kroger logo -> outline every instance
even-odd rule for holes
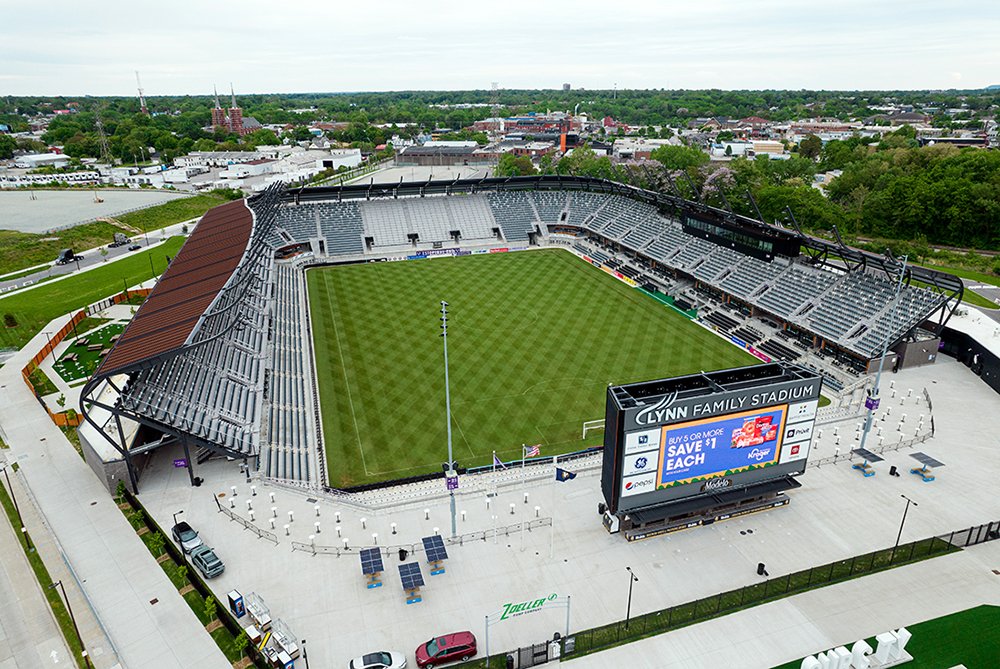
[[[747,454],[748,459],[752,459],[759,462],[766,458],[770,455],[771,449],[765,449],[755,448]]]

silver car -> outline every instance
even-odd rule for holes
[[[393,651],[380,651],[364,655],[351,661],[349,665],[349,669],[404,669],[407,665],[405,656],[401,653]]]

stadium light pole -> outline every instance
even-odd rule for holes
[[[871,395],[866,400],[866,414],[864,426],[859,448],[864,450],[873,421],[874,413],[877,407],[881,377],[883,372],[885,358],[896,321],[896,313],[898,309],[898,302],[901,291],[906,269],[906,265],[908,257],[903,255],[901,261],[895,295],[893,299],[894,309],[890,326],[886,333],[881,352],[878,369]]]
[[[49,589],[58,588],[61,592],[79,644],[81,649],[81,653],[86,667],[92,667],[89,656],[81,636],[67,595],[61,580],[58,580],[49,586]]]
[[[626,631],[629,627],[632,592],[633,584],[639,580],[635,574],[634,574],[629,566],[626,566],[626,570],[628,571],[630,576],[627,610],[625,625]]]
[[[450,392],[447,339],[447,312],[448,302],[441,300],[441,313],[444,360],[446,407],[447,441],[448,453],[448,470],[452,471],[453,463],[452,429],[450,417]],[[451,521],[451,537],[455,538],[457,534],[456,505],[454,490],[449,490]]]

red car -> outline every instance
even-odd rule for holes
[[[459,660],[465,661],[477,654],[477,644],[475,636],[470,631],[463,631],[434,638],[429,641],[418,646],[415,652],[417,666],[422,668]]]

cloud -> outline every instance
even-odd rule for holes
[[[993,37],[1000,32],[1000,14],[990,2],[954,0],[946,5],[926,0],[844,0],[834,5],[815,6],[789,0],[679,2],[638,0],[617,7],[559,0],[532,3],[519,12],[493,3],[462,3],[440,0],[378,0],[366,3],[305,2],[244,3],[236,13],[232,4],[177,0],[165,6],[108,0],[97,10],[87,4],[56,0],[53,11],[44,11],[44,35],[39,32],[39,7],[23,4],[7,9],[0,30],[0,77],[8,94],[134,95],[134,70],[140,71],[147,94],[208,94],[214,81],[225,89],[231,80],[239,92],[269,92],[487,88],[493,80],[508,88],[555,88],[568,81],[578,88],[695,88],[888,89],[986,85],[995,78],[1000,59]]]

